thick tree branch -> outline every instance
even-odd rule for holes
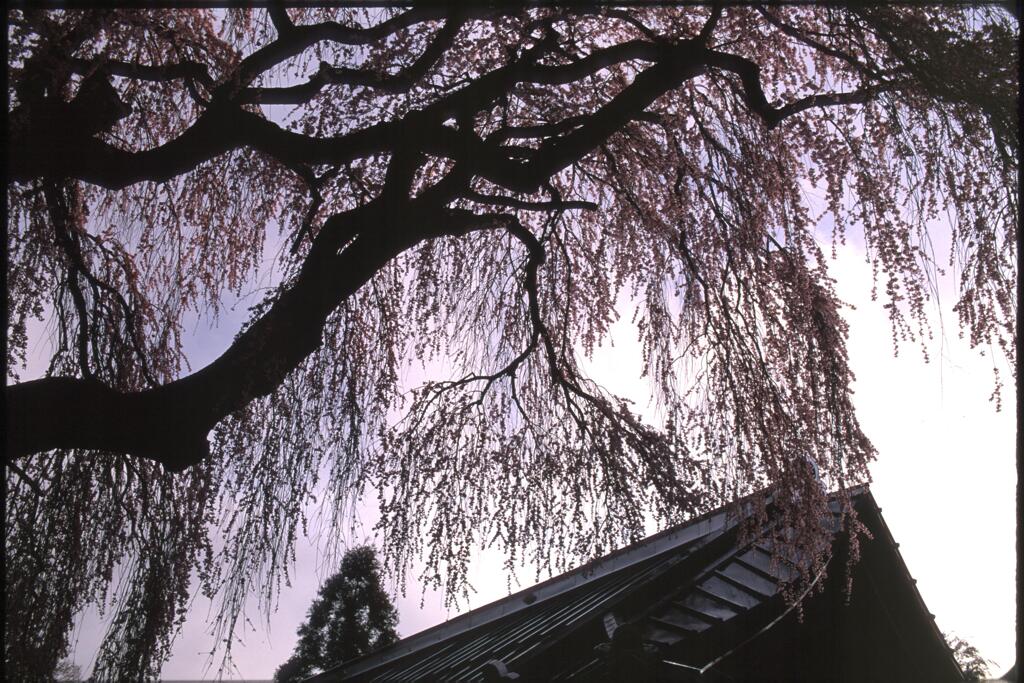
[[[213,103],[185,133],[158,148],[137,152],[125,151],[96,139],[76,136],[73,129],[54,130],[33,125],[10,146],[9,177],[22,182],[39,176],[72,177],[113,189],[122,188],[143,180],[162,181],[186,172],[201,163],[233,149],[248,146],[266,152],[286,164],[337,164],[395,148],[396,141],[420,141],[426,152],[455,157],[460,156],[467,138],[441,125],[446,120],[485,109],[517,82],[526,81],[545,84],[567,83],[624,60],[645,58],[653,61],[658,53],[651,44],[638,41],[601,50],[566,66],[537,66],[532,63],[541,50],[478,78],[467,87],[397,121],[382,123],[335,138],[317,138],[287,131],[273,123],[224,101]],[[518,165],[493,149],[478,148],[474,151],[485,153],[489,177],[505,178],[509,187],[526,182],[516,178]]]
[[[655,65],[639,73],[631,84],[590,116],[587,122],[564,137],[549,140],[542,144],[538,153],[527,165],[524,175],[532,179],[539,178],[546,179],[598,148],[605,140],[629,121],[639,117],[648,106],[664,94],[705,71],[704,56],[707,51],[688,41],[668,49],[658,50],[658,58]],[[523,186],[526,191],[536,190],[540,185]]]
[[[717,1],[712,3],[711,11],[709,17],[701,29],[697,38],[698,42],[703,45],[707,45],[723,13],[723,7],[722,3]]]
[[[283,37],[295,29],[295,25],[288,14],[285,5],[281,2],[274,0],[267,7],[268,15],[276,30],[279,37]]]
[[[190,171],[200,164],[242,145],[243,140],[233,122],[241,113],[225,107],[210,107],[189,129],[173,140],[153,149],[136,152],[125,151],[92,137],[84,137],[71,127],[56,128],[29,121],[28,128],[12,138],[8,158],[9,179],[22,182],[41,177],[74,178],[112,189],[120,189],[142,181],[164,181]]]
[[[355,45],[368,45],[418,23],[446,19],[452,11],[443,5],[412,8],[372,27],[357,27],[345,26],[336,22],[327,22],[306,26],[294,26],[276,40],[245,58],[239,66],[236,77],[226,84],[221,94],[231,98],[237,93],[247,87],[261,74],[279,64],[301,53],[318,42],[327,41]],[[487,15],[492,11],[485,8],[474,11],[478,15]]]
[[[779,108],[773,107],[767,100],[760,81],[760,67],[755,63],[741,56],[709,50],[706,54],[707,63],[711,66],[730,71],[738,75],[742,84],[744,100],[749,108],[763,119],[770,130],[786,118],[809,108],[851,104],[861,104],[870,100],[880,91],[896,87],[895,83],[887,83],[850,92],[821,94],[808,96]]]
[[[811,108],[815,108],[867,103],[872,100],[881,92],[893,89],[892,85],[874,87],[848,92],[831,93],[808,96],[777,109],[773,115],[774,121],[768,127],[773,127],[786,118]]]
[[[124,453],[155,460],[174,472],[182,470],[209,456],[206,434],[221,419],[251,402],[274,391],[288,374],[320,345],[323,325],[331,312],[398,254],[424,240],[494,227],[494,219],[413,201],[399,204],[378,201],[327,220],[298,276],[265,313],[212,364],[188,376],[155,389],[125,393],[118,392],[95,380],[61,377],[51,377],[6,387],[6,458],[15,459],[50,449],[77,448]]]
[[[278,88],[248,88],[240,94],[239,101],[266,104],[287,104],[298,105],[306,103],[314,97],[328,84],[370,87],[388,93],[398,93],[406,91],[425,76],[451,46],[467,18],[457,15],[447,20],[420,57],[407,67],[395,74],[391,75],[366,70],[334,67],[322,61],[319,71],[306,83],[294,86]]]
[[[192,61],[186,61],[157,65],[149,65],[115,60],[103,59],[102,66],[108,74],[125,78],[158,82],[163,82],[180,79],[191,79],[208,88],[212,88],[214,83],[205,64]],[[96,66],[96,61],[72,57],[66,61],[73,72],[82,75],[90,73]]]

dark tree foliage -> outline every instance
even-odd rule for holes
[[[1013,365],[1017,219],[1017,29],[1012,17],[995,7],[842,6],[523,7],[473,3],[414,7],[40,10],[29,5],[8,10],[7,359],[5,453],[6,667],[21,681],[47,680],[65,652],[75,613],[96,604],[110,619],[94,673],[101,681],[155,678],[196,587],[216,602],[214,636],[227,655],[250,595],[271,612],[312,500],[320,502],[339,529],[360,496],[379,499],[382,563],[401,582],[416,557],[426,561],[421,583],[460,596],[474,549],[489,544],[545,573],[557,571],[642,536],[645,523],[671,524],[759,489],[771,492],[783,522],[770,529],[781,559],[797,557],[799,581],[819,575],[829,555],[826,490],[866,481],[874,450],[853,409],[846,323],[829,274],[828,249],[853,238],[865,246],[897,348],[930,336],[926,312],[938,270],[951,266],[959,286],[955,311],[972,344]],[[651,402],[647,413],[587,377],[585,362],[621,314],[636,322]],[[192,368],[181,347],[189,327],[208,324],[250,285],[263,261],[273,261],[278,276],[229,346],[206,367]],[[47,320],[52,352],[45,376],[21,379],[37,320]],[[946,221],[950,261],[936,262],[935,227]],[[756,499],[753,515],[765,520],[768,494]]]
[[[381,567],[373,546],[360,546],[347,551],[343,558],[340,571],[329,578],[321,588],[298,632],[299,638],[295,652],[276,672],[274,677],[275,683],[288,683],[301,680],[328,667],[373,651],[397,641],[397,613],[381,584]]]
[[[967,681],[981,681],[988,677],[992,662],[983,657],[980,652],[973,645],[957,636],[943,635]]]

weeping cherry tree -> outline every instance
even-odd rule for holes
[[[294,9],[12,9],[8,11],[6,511],[6,667],[21,680],[45,680],[67,650],[75,614],[100,605],[110,621],[93,673],[100,681],[156,677],[196,586],[215,602],[214,637],[228,650],[251,595],[268,612],[294,568],[294,545],[314,501],[340,527],[357,499],[377,497],[383,565],[400,580],[421,559],[424,585],[458,598],[475,549],[493,543],[515,563],[555,572],[640,537],[646,523],[670,524],[755,491],[752,519],[778,513],[776,546],[804,578],[818,574],[829,556],[826,492],[866,481],[874,450],[854,415],[843,311],[828,273],[829,249],[855,238],[866,250],[897,347],[926,342],[935,274],[949,266],[957,272],[959,325],[974,345],[1014,364],[1017,203],[1017,21],[1001,8],[923,7],[457,7]],[[587,360],[622,315],[636,324],[651,410],[612,394],[587,375]],[[203,368],[190,365],[182,346],[192,326],[213,325],[271,260],[278,276],[224,352]],[[52,352],[46,371],[21,378],[44,319]],[[949,240],[950,263],[934,258],[935,236]]]

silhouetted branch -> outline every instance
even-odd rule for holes
[[[697,39],[700,44],[705,45],[708,43],[723,13],[723,6],[721,2],[715,1],[711,3],[711,11],[709,17],[701,29]]]
[[[277,0],[273,0],[267,5],[267,10],[272,23],[277,31],[279,37],[283,37],[295,29],[295,25],[288,14],[285,4]]]
[[[191,79],[201,84],[208,89],[212,89],[214,84],[206,65],[196,61],[186,61],[157,65],[142,64],[108,59],[103,59],[101,63],[103,68],[111,75],[132,79],[159,82],[163,82],[181,79]],[[96,60],[89,60],[72,57],[67,62],[73,72],[82,75],[90,73],[96,66]]]
[[[304,84],[280,88],[248,88],[239,95],[239,101],[266,104],[304,104],[317,95],[326,84],[370,87],[383,92],[395,94],[406,91],[425,76],[452,44],[467,17],[456,16],[447,20],[420,57],[407,67],[394,74],[384,74],[366,70],[335,67],[322,61],[317,73]]]

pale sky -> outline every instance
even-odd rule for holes
[[[936,323],[928,364],[915,345],[905,345],[894,359],[887,319],[880,303],[870,302],[871,274],[857,246],[842,247],[830,266],[840,298],[857,307],[844,313],[850,324],[850,363],[857,377],[855,401],[863,428],[880,453],[872,468],[872,490],[920,592],[942,631],[963,637],[994,662],[992,675],[1003,673],[1014,660],[1015,483],[1014,428],[1012,377],[1002,360],[1003,373],[1009,382],[1001,413],[987,400],[992,388],[992,361],[958,337],[952,286],[949,277],[939,283],[943,329]],[[284,588],[268,633],[261,618],[253,618],[255,626],[235,648],[236,680],[270,679],[276,667],[291,655],[298,628],[321,581],[334,570],[324,566],[312,540],[299,538],[293,586]],[[614,348],[600,349],[590,371],[610,389],[644,402],[639,357],[628,314],[613,328]],[[198,597],[162,675],[165,679],[212,679],[216,669],[205,669],[213,638],[205,634],[208,603]],[[422,610],[420,587],[409,584],[406,597],[397,597],[400,636],[408,636],[456,614],[445,612],[439,594],[427,593]],[[189,346],[194,369],[202,366],[229,344],[250,302],[244,301],[213,330],[198,329]],[[500,557],[493,550],[476,558],[469,576],[477,592],[465,609],[477,607],[508,594]],[[73,659],[88,672],[103,632],[94,614],[80,619]],[[372,509],[361,510],[364,531],[347,540],[353,544],[373,540],[369,533],[376,516]],[[44,365],[44,344],[39,344],[30,367]],[[534,583],[532,569],[519,574],[524,586]]]

